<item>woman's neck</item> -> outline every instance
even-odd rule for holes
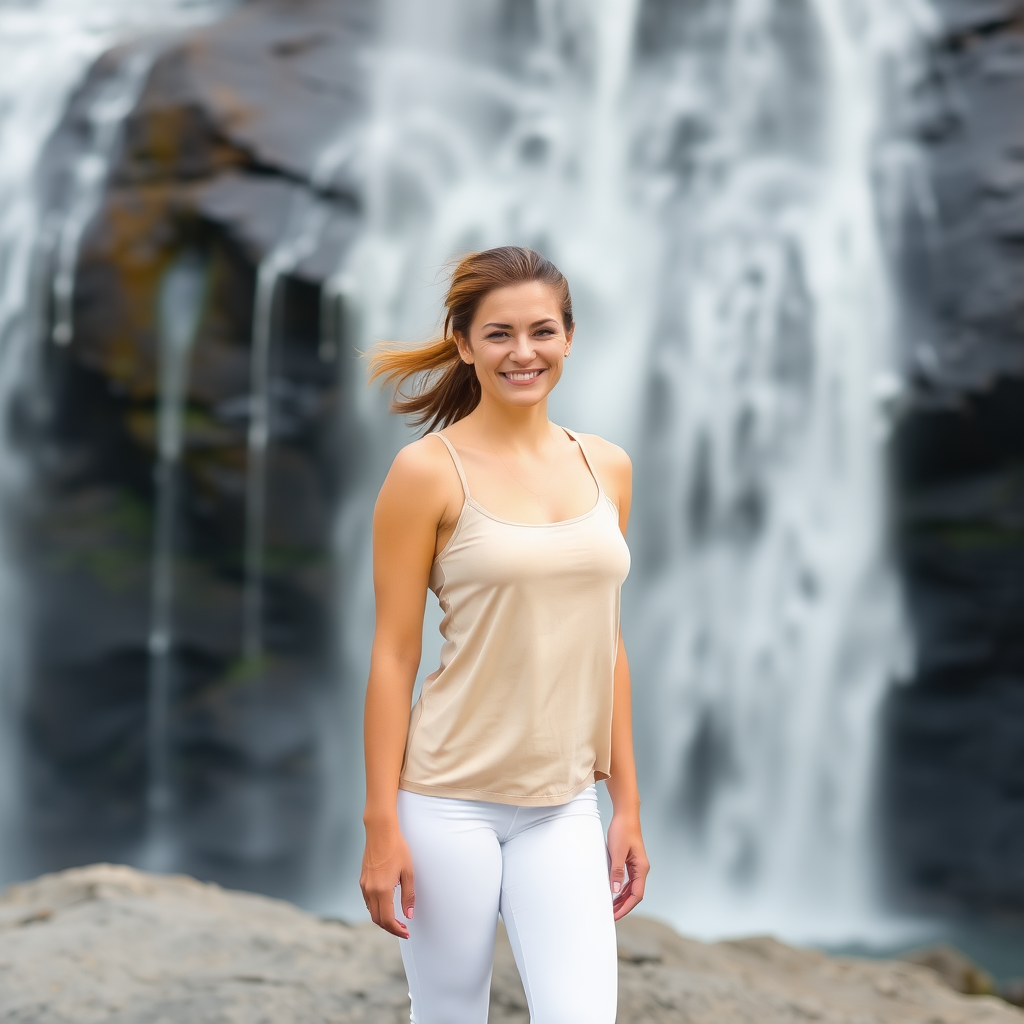
[[[463,420],[466,431],[476,441],[492,450],[517,451],[536,451],[551,443],[555,427],[548,418],[546,398],[535,405],[524,407],[516,407],[497,402],[484,395],[476,409]]]

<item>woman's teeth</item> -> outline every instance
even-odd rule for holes
[[[524,372],[506,372],[501,374],[510,380],[519,381],[525,381],[535,379],[542,371],[538,369]]]

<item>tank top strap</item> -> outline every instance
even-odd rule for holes
[[[594,468],[586,448],[582,440],[575,431],[562,426],[562,428],[578,445],[588,468],[598,488],[599,496],[603,496],[605,493],[599,476]]]
[[[434,431],[431,436],[437,436],[444,444],[448,450],[458,474],[463,488],[465,499],[470,500],[470,493],[467,481],[461,461],[454,447],[448,439],[439,431]]]

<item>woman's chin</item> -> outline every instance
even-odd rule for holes
[[[531,407],[538,405],[547,398],[550,392],[549,388],[532,387],[528,389],[517,389],[513,391],[505,388],[497,398],[500,403],[508,406],[520,408]]]

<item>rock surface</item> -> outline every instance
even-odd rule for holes
[[[351,139],[360,119],[363,72],[356,57],[368,30],[370,6],[362,0],[259,0],[187,33],[134,40],[103,55],[78,89],[41,162],[42,201],[57,231],[43,260],[56,296],[61,249],[80,222],[73,292],[65,310],[55,298],[46,311],[39,378],[28,381],[20,419],[32,490],[21,546],[31,615],[26,712],[27,862],[46,871],[95,860],[137,860],[146,830],[147,724],[157,544],[163,543],[170,562],[170,711],[163,739],[170,755],[176,866],[230,884],[298,898],[309,877],[308,852],[321,822],[325,720],[334,711],[336,579],[332,553],[337,502],[358,473],[351,454],[358,427],[346,420],[345,373],[354,359],[337,358],[342,335],[323,326],[320,282],[339,267],[356,229],[358,203]],[[181,409],[181,449],[161,535],[161,393],[168,380],[167,337],[188,334]],[[254,392],[261,390],[253,343],[262,324],[267,332],[265,479],[256,483],[250,449]],[[250,530],[262,500],[261,609],[252,614]],[[267,301],[256,307],[261,267]],[[107,124],[115,100],[124,120]]]
[[[28,1024],[204,1024],[282,1022],[293,1024],[397,1024],[408,1019],[408,1004],[397,941],[370,925],[351,926],[315,918],[289,904],[259,896],[228,891],[181,876],[148,876],[120,866],[97,865],[40,878],[10,889],[0,900],[0,1020]],[[619,926],[620,1024],[749,1024],[807,1024],[1021,1024],[1024,1014],[989,997],[964,997],[945,987],[931,970],[906,964],[831,958],[761,938],[707,945],[684,939],[654,920],[629,918]],[[526,1003],[507,941],[498,939],[490,1018],[491,1024],[527,1024]]]
[[[939,944],[907,952],[899,958],[905,962],[931,968],[954,990],[969,995],[979,995],[994,994],[996,987],[993,976],[979,966],[954,947],[947,944]]]
[[[936,21],[907,129],[922,149],[921,200],[906,204],[908,243],[903,260],[903,302],[909,317],[906,345],[909,365],[919,384],[932,392],[953,397],[985,389],[1003,377],[1024,375],[1024,295],[1018,285],[1024,269],[1024,91],[1024,10],[1018,0],[934,0],[928,5]]]
[[[920,145],[925,203],[917,207],[919,219],[907,225],[902,287],[907,316],[905,345],[912,393],[893,437],[894,536],[917,658],[907,685],[894,690],[888,705],[883,776],[893,896],[921,908],[995,913],[1024,912],[1024,538],[1024,208],[1024,6],[1017,0],[938,0],[930,5],[938,23],[916,93],[916,119],[909,129]]]

